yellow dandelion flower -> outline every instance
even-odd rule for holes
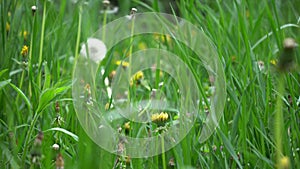
[[[163,71],[160,71],[159,76],[162,77],[163,77],[164,73]]]
[[[133,80],[137,81],[143,79],[144,77],[144,75],[142,71],[139,71],[134,75]]]
[[[118,60],[117,62],[116,60],[116,65],[119,65],[117,66],[121,65],[125,68],[129,66],[129,62]]]
[[[91,89],[90,88],[90,84],[87,83],[84,88],[87,90]]]
[[[170,35],[165,35],[163,38],[163,42],[165,42],[165,39],[167,43],[169,43],[173,40],[172,39]]]
[[[6,31],[9,32],[10,30],[10,25],[7,21],[6,23]]]
[[[105,106],[105,110],[108,110],[110,107],[110,103],[106,103]]]
[[[161,114],[156,113],[151,116],[152,123],[153,122],[163,122],[168,120],[168,114],[164,112],[159,113]]]
[[[23,31],[23,36],[26,41],[27,39],[27,38],[29,34],[29,32],[25,31]]]
[[[130,156],[125,156],[125,160],[127,161],[125,161],[128,165],[131,161],[131,160]]]
[[[153,114],[152,113],[151,120],[153,121],[157,121],[158,119],[159,114],[157,113]]]
[[[125,130],[129,130],[130,128],[130,121],[124,124],[124,128]]]
[[[142,42],[138,44],[138,49],[143,50],[147,49],[147,46],[145,42]]]
[[[169,43],[173,40],[172,39],[170,35],[163,35],[156,33],[154,35],[154,39],[162,42],[165,43],[165,42]]]
[[[139,71],[133,75],[130,80],[130,86],[132,86],[135,82],[137,85],[141,83],[141,81],[144,77],[144,75],[142,71]]]
[[[271,64],[275,66],[276,64],[277,66],[277,60],[273,59],[270,61]]]
[[[289,169],[290,167],[290,162],[288,157],[285,156],[281,158],[279,162],[279,168],[282,169]]]
[[[86,84],[84,88],[87,93],[90,94],[91,94],[91,91],[90,84]]]
[[[21,51],[22,56],[26,56],[28,53],[28,48],[29,50],[28,46],[24,45]]]

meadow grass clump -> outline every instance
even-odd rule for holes
[[[2,0],[0,4],[1,21],[0,52],[0,168],[148,168],[300,168],[300,129],[299,102],[300,98],[299,75],[299,47],[295,44],[300,42],[299,1],[272,0],[268,1],[192,1],[183,0],[162,2],[157,0],[147,1],[135,0],[103,1],[95,0],[85,1],[34,1]],[[95,89],[91,82],[82,80],[81,92],[88,106],[100,106],[104,116],[114,119],[114,129],[124,136],[137,136],[150,137],[168,132],[172,126],[178,125],[182,117],[176,108],[166,107],[153,110],[148,122],[143,124],[117,116],[112,118],[107,112],[116,108],[122,99],[134,101],[137,105],[142,100],[152,98],[171,101],[176,104],[182,95],[176,82],[169,74],[161,70],[159,64],[154,64],[151,68],[134,72],[130,69],[135,58],[130,54],[150,48],[156,48],[174,52],[192,71],[199,86],[189,91],[201,90],[199,102],[200,112],[196,115],[195,123],[189,133],[176,146],[161,154],[152,157],[132,158],[123,150],[127,140],[120,139],[117,149],[120,153],[111,153],[98,146],[88,135],[77,118],[71,87],[76,82],[72,79],[76,65],[86,58],[94,57],[101,77],[96,77]],[[209,105],[215,90],[214,77],[208,75],[201,60],[186,46],[173,37],[166,35],[139,35],[123,40],[112,49],[97,51],[93,57],[90,52],[89,40],[99,28],[124,15],[132,16],[128,22],[134,23],[133,17],[139,13],[151,11],[169,12],[187,20],[200,29],[209,37],[217,53],[226,77],[226,101],[224,115],[212,136],[204,142],[199,141],[205,118],[209,113]],[[118,70],[129,70],[128,87],[114,100],[109,93],[115,78],[118,74]],[[96,41],[101,43],[112,37],[103,34]],[[106,97],[99,97],[93,93],[101,88]],[[161,138],[162,149],[166,148],[168,142]],[[130,31],[134,34],[135,30],[132,26]],[[98,56],[101,52],[107,55]]]

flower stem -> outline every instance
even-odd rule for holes
[[[22,164],[25,166],[22,168],[25,168],[27,152],[28,152],[29,144],[30,139],[35,125],[37,120],[39,116],[39,112],[36,112],[31,123],[29,127],[29,129],[25,138],[24,145],[24,151],[22,155]]]
[[[162,152],[162,161],[163,169],[164,169],[168,168],[166,167],[165,154],[164,140],[164,138],[165,137],[161,136],[161,140]]]
[[[40,45],[39,54],[38,69],[39,69],[38,82],[37,82],[39,89],[41,89],[41,85],[42,73],[42,68],[41,70],[43,53],[44,38],[45,28],[46,12],[46,5],[47,1],[44,1],[43,14],[42,24],[41,37]]]
[[[83,8],[79,7],[79,12],[78,27],[77,36],[75,50],[75,57],[74,62],[75,60],[74,65],[73,74],[74,74],[78,59],[79,55],[78,50],[79,52],[80,39],[81,35],[81,31],[82,17],[82,9]]]
[[[274,123],[275,135],[276,151],[276,157],[277,163],[279,163],[282,155],[282,141],[283,129],[282,131],[283,125],[283,104],[282,97],[284,93],[284,74],[282,73],[279,74],[278,83],[278,90],[277,88],[278,94],[276,103],[275,114],[275,125]]]
[[[29,94],[29,98],[31,98],[32,94],[31,82],[32,78],[31,79],[32,75],[32,59],[33,47],[33,43],[35,31],[34,32],[35,25],[36,15],[33,15],[32,30],[30,44],[29,49],[28,64],[28,73],[29,81],[28,88]]]
[[[134,29],[134,24],[135,24],[134,22],[135,18],[134,14],[130,17],[133,17],[130,19],[132,19],[131,34],[130,41],[129,56],[129,61],[128,72],[129,82],[131,79],[131,74],[132,60],[132,56],[133,44],[132,46],[133,41]],[[130,101],[131,95],[130,89],[129,87],[128,96],[128,101]]]
[[[102,40],[105,44],[106,27],[107,26],[105,26],[107,22],[107,11],[105,8],[104,13],[103,19],[103,23],[102,28],[103,26],[102,33]]]
[[[23,70],[22,73],[20,82],[19,87],[20,90],[22,90],[23,83],[25,74],[25,70]],[[20,95],[18,92],[16,99],[16,104],[19,105],[19,99]],[[19,115],[18,114],[19,119],[18,120],[21,124],[21,119]]]

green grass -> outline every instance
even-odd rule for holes
[[[283,46],[282,42],[287,37],[292,37],[300,44],[299,6],[300,2],[296,0],[240,1],[179,0],[170,7],[168,3],[155,0],[143,1],[120,1],[120,13],[115,15],[107,14],[104,22],[104,15],[99,12],[102,8],[102,2],[98,0],[91,0],[86,3],[80,1],[76,4],[71,1],[0,0],[0,33],[0,142],[0,168],[55,168],[55,163],[58,152],[63,155],[65,168],[113,168],[116,164],[125,168],[228,168],[276,168],[279,162],[276,156],[277,150],[275,135],[276,108],[283,112],[281,146],[283,156],[289,157],[289,168],[300,168],[300,108],[297,102],[300,98],[299,48],[296,49],[296,71],[282,75],[278,73],[271,61],[277,60]],[[92,141],[81,126],[77,118],[73,103],[72,90],[74,66],[80,61],[80,44],[97,31],[101,25],[130,13],[130,7],[136,7],[139,12],[156,11],[160,12],[171,11],[202,29],[212,42],[222,63],[226,78],[226,90],[227,98],[224,111],[224,116],[214,134],[204,143],[198,142],[203,120],[200,114],[190,132],[178,145],[164,153],[153,157],[132,159],[127,162],[125,158],[105,151]],[[104,77],[108,77],[111,72],[117,69],[114,61],[126,58],[126,54],[141,50],[143,42],[148,47],[170,50],[177,54],[192,69],[205,103],[210,96],[205,94],[209,80],[200,60],[186,47],[175,40],[168,43],[167,37],[160,37],[145,35],[122,41],[109,53],[101,64],[105,70]],[[160,76],[160,71],[144,70],[144,80],[156,89],[161,81],[165,83],[162,89],[166,98],[175,102],[179,100],[180,94],[176,95],[178,87],[167,73]],[[41,158],[39,164],[33,164],[31,156],[39,131],[43,131],[44,137],[41,147]],[[146,88],[141,85],[133,91],[139,94],[138,101],[150,95]],[[131,123],[129,134],[133,136],[142,131],[140,124]],[[24,45],[30,46],[26,57],[21,56],[21,50]],[[264,71],[259,71],[256,61],[263,61],[265,66]],[[169,111],[169,125],[176,115],[175,111]],[[109,98],[100,98],[103,109],[105,104],[110,102]],[[115,125],[123,127],[126,120],[121,118]],[[32,4],[39,7],[33,16],[31,9]],[[61,148],[57,151],[51,147],[56,142]],[[104,78],[97,80],[100,86],[104,86]],[[63,118],[60,125],[57,120],[58,116]],[[22,36],[24,31],[30,32],[26,37]],[[150,127],[157,128],[155,124],[151,124]],[[56,102],[60,107],[56,111]],[[11,28],[6,29],[7,23]],[[105,39],[111,38],[105,35]]]

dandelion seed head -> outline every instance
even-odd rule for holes
[[[105,5],[109,5],[110,3],[110,1],[108,0],[103,0],[102,4],[103,3]]]
[[[81,46],[80,55],[87,58],[89,55],[89,58],[98,64],[99,63],[103,60],[106,54],[107,50],[106,46],[105,45],[101,40],[94,38],[88,38],[87,43],[87,47],[86,44],[84,44]]]
[[[55,144],[52,145],[52,147],[54,150],[58,150],[59,149],[59,145],[55,143]]]
[[[285,49],[291,49],[297,47],[298,45],[294,39],[292,38],[286,38],[283,43]]]
[[[263,71],[265,69],[264,62],[262,61],[257,61],[256,64],[257,64],[260,71]]]
[[[36,7],[35,5],[31,7],[31,8],[33,15],[36,11],[37,9],[37,5]]]
[[[135,13],[136,11],[137,13],[137,9],[136,8],[132,8],[131,11]]]

